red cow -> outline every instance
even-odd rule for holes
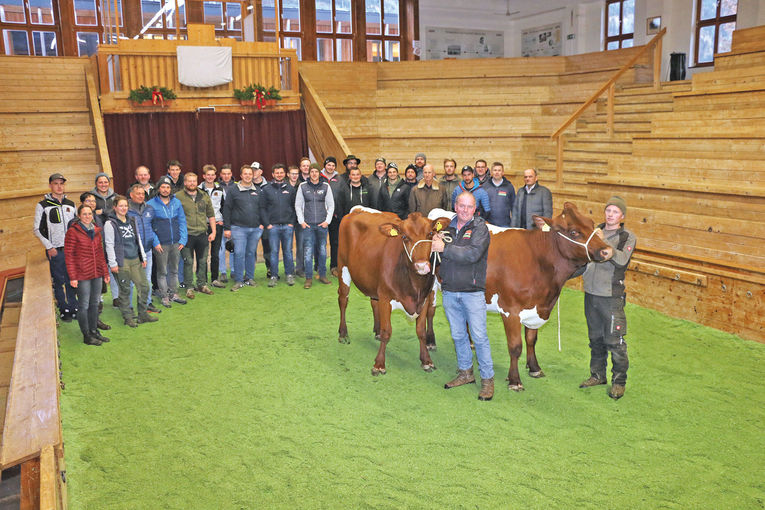
[[[374,332],[381,342],[372,371],[373,375],[386,374],[385,351],[391,335],[391,310],[402,309],[411,320],[416,320],[416,329],[420,344],[420,358],[422,369],[429,373],[435,368],[428,352],[427,342],[434,344],[432,322],[434,311],[434,277],[431,264],[431,239],[435,232],[449,223],[447,218],[430,220],[417,213],[413,213],[405,220],[400,220],[397,215],[356,206],[341,221],[339,235],[338,266],[339,276],[338,301],[340,312],[339,341],[348,344],[348,335],[345,315],[351,281],[365,295],[370,298],[374,317]]]
[[[535,351],[538,329],[546,323],[566,281],[576,269],[591,260],[604,261],[611,258],[613,251],[601,238],[591,219],[579,213],[574,203],[566,202],[562,214],[552,219],[534,216],[537,230],[512,229],[489,226],[492,235],[489,249],[486,288],[487,310],[499,313],[503,320],[511,362],[507,379],[509,389],[521,392],[524,388],[518,371],[518,360],[522,352],[521,325],[525,326],[525,337],[529,375],[536,378],[545,376],[536,359]],[[431,212],[431,217],[444,212],[436,210]]]

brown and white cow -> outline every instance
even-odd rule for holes
[[[518,361],[522,352],[521,325],[525,327],[527,366],[532,377],[544,377],[535,353],[538,329],[546,323],[566,281],[576,269],[592,260],[603,261],[610,259],[614,252],[601,238],[591,219],[581,214],[573,203],[566,202],[561,214],[551,219],[533,216],[538,229],[534,230],[495,227],[490,225],[491,241],[489,249],[485,298],[488,311],[499,313],[503,320],[511,362],[507,379],[509,388],[518,391],[524,390],[518,368]],[[431,215],[439,215],[439,211],[433,211]]]
[[[434,343],[432,323],[434,311],[433,287],[435,279],[431,262],[431,239],[440,226],[446,226],[449,220],[445,218],[430,220],[419,213],[413,213],[405,220],[400,220],[397,215],[357,206],[341,221],[339,235],[338,266],[339,276],[338,301],[340,312],[339,339],[340,343],[349,343],[345,316],[351,282],[365,295],[370,298],[374,317],[374,332],[381,342],[372,371],[373,375],[386,374],[385,351],[391,335],[391,313],[393,309],[402,309],[411,320],[416,320],[416,330],[420,343],[420,359],[423,370],[429,372],[435,369],[425,343]]]

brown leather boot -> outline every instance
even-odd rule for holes
[[[459,370],[457,377],[450,381],[445,384],[444,386],[445,390],[466,384],[475,383],[475,378],[473,372],[473,368],[466,370]]]
[[[478,400],[485,401],[489,401],[493,398],[494,390],[494,377],[486,379],[482,379],[481,389],[479,393]]]
[[[588,379],[584,380],[579,386],[579,388],[584,388],[607,384],[607,380],[604,378],[600,378],[595,375],[591,375]]]

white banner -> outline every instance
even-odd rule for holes
[[[233,81],[232,66],[232,47],[202,46],[177,46],[177,53],[179,83],[192,87],[212,87],[229,83]]]

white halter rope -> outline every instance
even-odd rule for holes
[[[407,249],[406,242],[402,239],[404,250],[408,257],[410,263],[413,263],[412,254],[414,250],[419,243],[427,242],[432,243],[432,240],[428,239],[423,239],[415,242],[410,250]],[[440,262],[440,252],[432,252],[435,256],[431,274],[435,275],[435,270],[436,264]],[[445,243],[449,243],[453,240],[450,234],[444,232],[440,232],[441,238]]]
[[[588,246],[593,237],[602,229],[598,228],[595,228],[590,235],[585,243],[578,242],[566,236],[566,235],[559,231],[557,233],[565,239],[569,241],[574,244],[584,247],[589,262],[593,260],[590,256]]]

